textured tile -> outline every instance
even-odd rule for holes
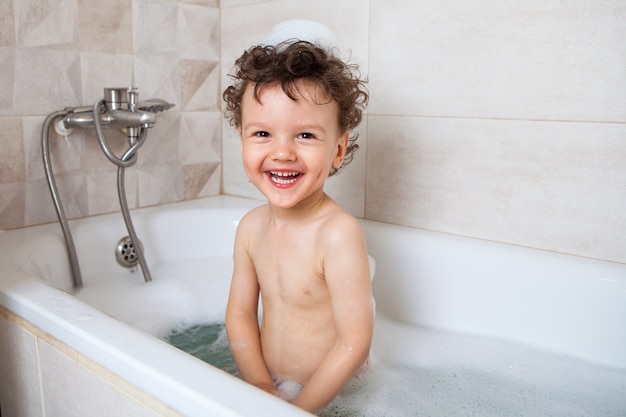
[[[626,130],[624,125],[572,123],[405,118],[369,116],[368,179],[366,194],[366,217],[370,219],[591,257],[621,262],[626,262],[624,239],[626,235],[626,194],[618,191],[626,189],[626,146],[623,140]]]
[[[82,105],[81,101],[82,96],[80,70],[80,61],[78,52],[70,50],[40,49],[34,48],[21,48],[16,50],[16,66],[15,107],[18,113],[23,115],[44,114],[69,106]]]
[[[15,34],[15,28],[13,1],[10,0],[0,1],[0,47],[13,47],[16,45]]]
[[[191,199],[219,194],[219,173],[218,169],[221,163],[217,161],[212,162],[193,164],[188,164],[183,166],[183,176],[184,198]]]
[[[21,47],[49,46],[58,45],[72,45],[77,36],[76,28],[77,4],[76,0],[24,0],[14,1],[15,23],[17,31],[17,45]]]
[[[13,48],[0,47],[0,73],[3,75],[0,79],[0,91],[3,91],[0,95],[0,115],[16,115],[17,113],[14,108],[14,87],[16,78],[15,73],[15,52]]]
[[[67,174],[55,175],[55,180],[57,185],[59,197],[63,205],[66,216],[70,219],[87,216],[89,212],[87,181],[84,174],[79,173],[77,174]],[[25,225],[32,225],[57,221],[56,213],[49,189],[45,179],[26,181],[25,213]]]
[[[226,8],[244,6],[248,5],[252,5],[266,3],[269,1],[267,0],[221,0],[221,5],[223,9]]]
[[[105,8],[102,3],[88,0],[78,0],[78,11],[79,45],[81,51],[123,54],[131,54],[133,50],[132,15],[131,0],[108,0]]]
[[[220,3],[219,0],[179,0],[180,3],[184,3],[193,4],[211,7],[218,8]]]
[[[219,23],[219,18],[220,14],[218,8],[203,7],[181,4],[179,7],[178,19],[176,31],[177,53],[179,57],[187,59],[202,60],[219,61],[219,32],[220,28]]]
[[[110,171],[97,174],[90,174],[86,175],[88,199],[88,209],[89,215],[94,215],[121,211],[118,197],[117,180],[117,169],[111,165]],[[137,179],[138,176],[136,167],[126,168],[124,173],[125,195],[129,209],[137,207],[138,182]]]
[[[26,225],[25,220],[25,183],[21,182],[17,183],[0,184],[0,230],[5,230],[22,227]]]
[[[180,81],[182,108],[185,111],[214,110],[219,109],[219,69],[218,62],[212,61],[186,60],[180,60],[180,67],[181,83]]]
[[[221,161],[220,112],[195,112],[182,114],[178,148],[178,160],[183,166],[184,199],[219,194],[221,187],[221,173],[220,169]]]
[[[177,153],[177,159],[183,164],[192,164],[210,162],[219,162],[221,158],[220,113],[216,111],[212,112],[190,112],[182,113],[179,134],[179,139]]]
[[[160,98],[177,105],[180,111],[180,82],[181,80],[178,60],[166,55],[159,55],[141,56],[135,55],[134,64],[134,77],[136,86],[140,88],[141,99]]]
[[[80,171],[87,174],[98,174],[115,173],[118,167],[106,157],[94,131],[90,130],[75,129],[68,139],[73,146],[78,146],[80,162]],[[116,130],[110,129],[104,129],[104,137],[109,148],[116,158],[121,158],[129,147],[126,135]],[[57,139],[60,143],[63,139]]]
[[[3,415],[14,417],[35,417],[44,415],[42,410],[37,351],[35,336],[4,317],[4,315],[0,315],[0,363],[0,399]]]
[[[417,2],[410,0],[393,0],[384,2],[372,2],[370,68],[372,99],[370,113],[390,115],[411,115],[602,121],[626,121],[623,105],[626,92],[626,49],[623,45],[626,38],[626,4],[619,0],[558,3],[535,0],[523,2],[496,2],[485,0],[477,2],[428,0]]]
[[[26,178],[25,161],[24,142],[22,138],[22,123],[20,118],[6,118],[0,117],[0,150],[0,184],[19,182],[23,182]]]
[[[82,94],[81,105],[85,105],[90,106],[103,97],[105,88],[130,87],[133,82],[133,70],[134,60],[132,55],[128,54],[120,54],[88,53],[84,52],[80,54],[80,64],[82,87]],[[139,100],[144,99],[144,91],[141,87],[140,83],[134,82],[139,88]]]
[[[134,19],[133,25],[134,53],[141,56],[147,55],[164,54],[176,56],[177,52],[177,47],[176,36],[178,24],[178,12],[179,6],[174,2],[157,2],[141,0],[132,3]]]
[[[183,184],[183,168],[178,162],[162,162],[157,165],[147,166],[142,167],[138,174],[138,204],[143,207],[153,205],[169,203],[182,200],[184,195]]]
[[[52,165],[54,175],[69,173],[77,174],[83,166],[83,149],[85,145],[84,132],[76,129],[67,139],[55,133],[52,127],[48,134],[49,154]],[[41,137],[44,117],[23,117],[22,120],[26,174],[28,181],[41,179],[45,178],[42,156],[42,141]]]
[[[137,168],[142,169],[148,167],[157,166],[161,163],[168,162],[178,162],[178,149],[179,149],[181,121],[182,114],[173,110],[158,113],[157,121],[153,127],[148,129],[147,136],[143,146],[139,149],[138,153]]]

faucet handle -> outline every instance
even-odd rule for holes
[[[128,88],[127,92],[128,100],[128,109],[133,113],[136,109],[137,99],[139,95],[139,93],[138,88],[134,87],[130,87],[132,88]]]
[[[122,88],[104,88],[104,100],[106,105],[109,110],[115,110],[120,109],[133,111],[137,100],[138,92],[138,88],[129,88],[126,87]]]

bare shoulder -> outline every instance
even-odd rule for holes
[[[268,205],[262,205],[251,210],[245,214],[239,222],[238,228],[238,232],[244,232],[247,230],[253,230],[258,227],[259,227],[263,220],[268,214]]]
[[[320,235],[326,245],[343,245],[353,243],[359,243],[364,241],[363,233],[360,224],[357,219],[340,206],[335,203],[335,207],[328,211],[320,227]]]

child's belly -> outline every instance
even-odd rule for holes
[[[276,377],[306,384],[335,342],[335,330],[332,321],[309,317],[300,319],[280,317],[273,321],[271,315],[264,314],[261,330],[261,341],[264,358],[269,371]]]

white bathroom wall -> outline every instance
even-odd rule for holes
[[[370,104],[363,130],[359,159],[329,184],[328,191],[355,214],[369,219],[618,262],[626,262],[626,40],[626,4],[620,0],[546,1],[483,0],[472,2],[457,0],[363,0],[326,1],[304,4],[296,0],[264,1],[222,0],[222,88],[227,81],[225,75],[237,54],[262,38],[276,22],[289,18],[307,18],[321,21],[335,30],[341,46],[352,50],[369,78]],[[223,136],[224,192],[233,194],[256,195],[242,172],[236,135],[226,128]]]

